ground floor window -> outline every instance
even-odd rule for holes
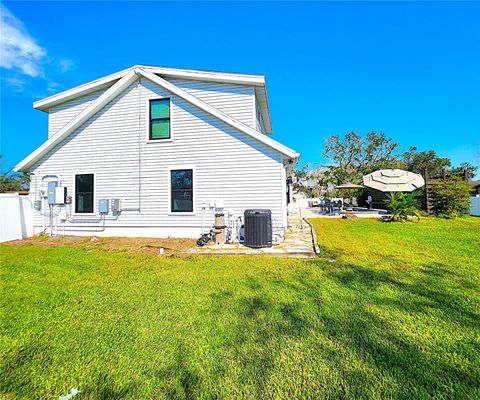
[[[79,174],[75,176],[75,213],[94,213],[94,174]]]
[[[170,170],[171,190],[171,212],[193,212],[193,169]]]

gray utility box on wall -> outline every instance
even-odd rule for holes
[[[67,192],[67,188],[62,186],[58,186],[58,182],[56,181],[50,181],[52,182],[48,182],[47,191],[47,201],[49,205],[62,205],[66,203]]]
[[[98,202],[98,212],[104,214],[108,214],[109,210],[109,200],[107,199],[100,199]]]
[[[122,203],[120,199],[116,198],[115,199],[111,199],[111,202],[112,212],[118,213],[121,211]]]
[[[47,200],[48,204],[55,204],[55,199],[56,189],[58,185],[58,182],[56,181],[52,181],[47,183]]]

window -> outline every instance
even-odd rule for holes
[[[183,170],[170,170],[171,188],[171,212],[193,212],[193,169],[187,169]]]
[[[165,99],[150,100],[149,104],[150,110],[149,118],[150,116],[149,139],[152,140],[170,139],[170,98]]]
[[[82,174],[80,175],[75,175],[75,213],[94,213],[94,174]]]

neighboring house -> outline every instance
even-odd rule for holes
[[[274,234],[282,236],[287,224],[286,174],[284,169],[297,158],[299,154],[269,137],[272,131],[264,76],[143,66],[135,66],[33,103],[34,108],[49,113],[48,140],[16,166],[14,170],[31,172],[30,197],[35,206],[34,217],[34,232],[38,233],[55,226],[61,233],[83,235],[173,237],[197,237],[203,228],[213,225],[214,213],[219,210],[228,211],[236,217],[242,216],[246,208],[267,208],[271,210]],[[48,205],[48,181],[66,188],[66,205]],[[101,213],[106,204],[100,200],[109,200],[108,213]]]
[[[470,187],[472,188],[472,192],[475,194],[480,194],[480,180],[476,180],[478,181],[473,181],[469,182]]]

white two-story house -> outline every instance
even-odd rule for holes
[[[259,208],[272,210],[273,235],[281,237],[287,225],[286,168],[299,156],[296,152],[270,138],[272,130],[264,76],[144,66],[138,65],[36,102],[34,108],[49,113],[48,140],[16,166],[15,170],[31,173],[30,197],[34,205],[34,233],[54,230],[77,235],[168,237],[195,237],[213,224],[214,214],[220,210],[236,218],[243,216],[245,209]],[[62,190],[65,199],[51,200],[49,188],[53,190],[50,182]]]

